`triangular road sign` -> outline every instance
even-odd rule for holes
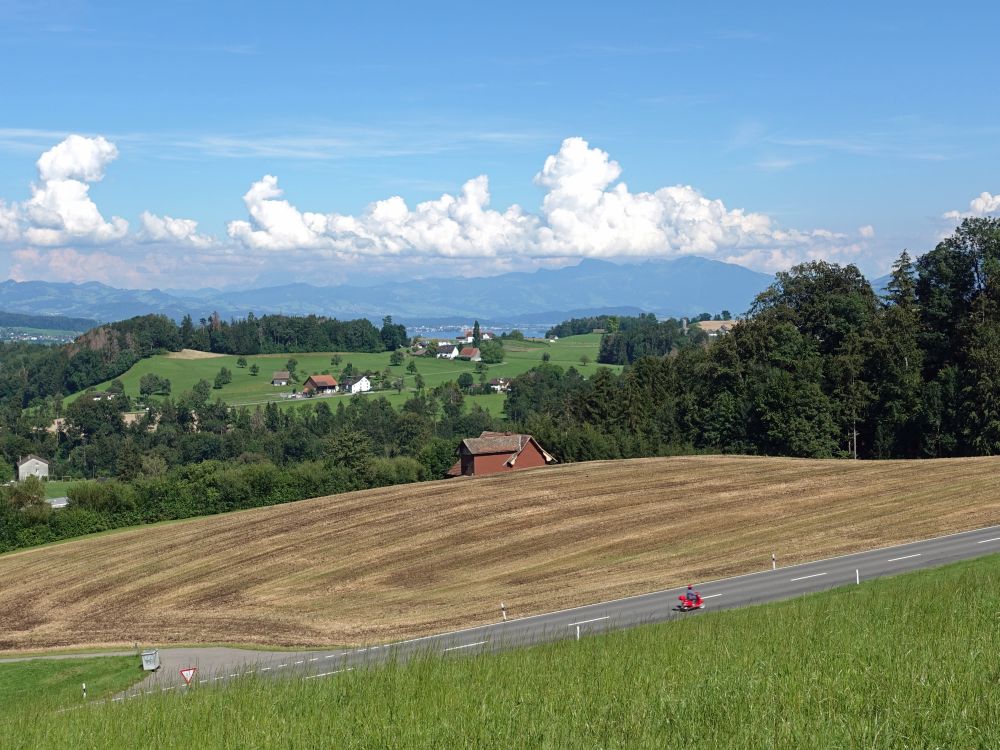
[[[180,669],[180,673],[185,682],[186,685],[190,685],[192,679],[197,670],[197,667],[189,667]]]

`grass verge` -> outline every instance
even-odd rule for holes
[[[84,703],[82,684],[87,683],[88,700],[96,700],[113,695],[127,688],[144,677],[138,656],[110,656],[89,658],[43,659],[0,664],[0,721],[12,717],[22,720],[34,721],[42,714],[56,709],[79,706]],[[7,747],[11,735],[3,734],[2,746]]]

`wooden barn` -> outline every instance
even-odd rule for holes
[[[531,435],[485,431],[477,438],[469,438],[462,441],[458,448],[459,459],[448,472],[448,476],[477,476],[493,474],[506,471],[539,467],[556,462],[555,458],[546,452]]]

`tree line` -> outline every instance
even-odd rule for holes
[[[710,345],[669,347],[669,356],[657,356],[676,332],[668,330],[653,351],[630,354],[626,344],[623,359],[631,364],[619,375],[603,369],[587,381],[574,371],[546,365],[513,380],[505,407],[508,418],[530,430],[561,460],[659,455],[694,451],[815,457],[910,458],[1000,454],[1000,218],[966,219],[952,235],[914,262],[905,251],[896,260],[884,295],[878,295],[857,268],[813,261],[777,274],[774,283],[757,297],[745,320]],[[601,352],[612,345],[621,351],[620,333],[608,331]],[[653,320],[635,326],[653,333]],[[657,339],[642,337],[647,350]]]

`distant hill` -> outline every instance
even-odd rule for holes
[[[76,318],[57,315],[33,315],[0,311],[0,327],[15,328],[24,328],[74,332],[84,332],[98,325],[97,321],[87,318]]]
[[[189,292],[117,289],[95,282],[82,284],[0,281],[0,296],[6,309],[17,312],[72,315],[110,321],[148,313],[163,313],[177,320],[186,313],[197,319],[216,311],[225,318],[253,313],[318,314],[343,318],[367,317],[376,321],[387,314],[414,324],[435,320],[472,318],[515,323],[548,323],[575,316],[608,313],[608,309],[652,312],[673,317],[730,309],[736,315],[746,310],[755,296],[769,284],[773,277],[735,265],[696,257],[628,264],[589,259],[568,268],[476,278],[438,278],[364,286],[323,287],[300,283],[233,292],[204,289]]]

